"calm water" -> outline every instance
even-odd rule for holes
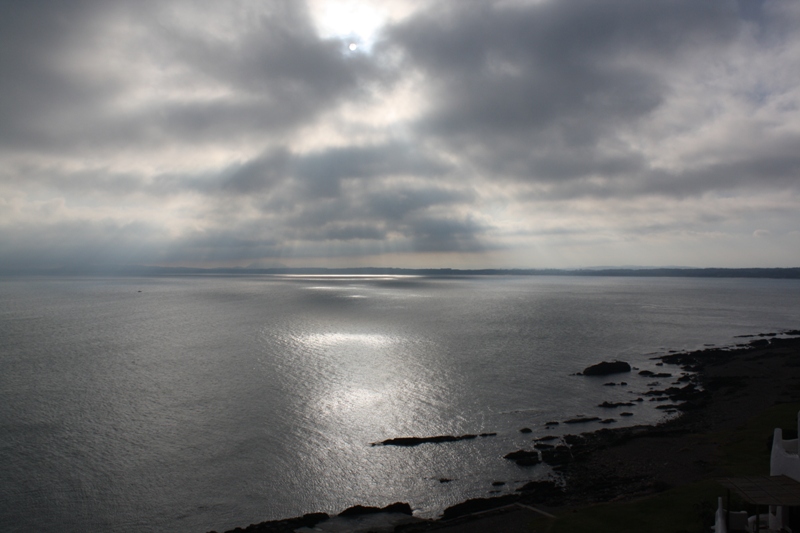
[[[544,434],[543,423],[580,414],[611,416],[595,406],[603,400],[629,400],[648,387],[637,375],[624,376],[629,387],[602,387],[606,379],[569,375],[603,359],[621,358],[641,368],[656,368],[649,358],[667,351],[736,343],[736,335],[800,328],[800,282],[793,280],[626,278],[506,277],[448,279],[415,277],[264,277],[230,278],[21,279],[0,281],[0,527],[4,531],[169,531],[206,532],[316,511],[337,512],[353,504],[382,505],[407,500],[420,516],[434,516],[445,507],[467,498],[489,495],[492,481],[503,480],[510,492],[525,481],[549,474],[545,465],[522,470],[501,457]],[[369,443],[399,436],[423,436],[497,431],[498,437],[413,448],[371,447]],[[633,408],[629,424],[658,421],[661,414],[646,402]],[[519,433],[522,426],[534,429],[532,436]],[[597,429],[590,424],[572,431]]]

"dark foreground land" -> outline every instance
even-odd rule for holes
[[[661,357],[665,370],[674,364],[695,375],[672,383],[668,388],[650,393],[667,407],[681,410],[682,416],[659,425],[602,430],[565,437],[557,453],[542,454],[560,475],[559,480],[528,483],[514,494],[493,498],[471,500],[447,509],[439,520],[409,519],[394,527],[358,521],[377,509],[354,507],[339,515],[352,517],[352,528],[321,513],[290,519],[256,524],[230,532],[265,533],[303,531],[372,531],[466,533],[485,531],[524,532],[633,531],[709,531],[717,498],[725,492],[714,480],[724,476],[768,474],[770,440],[774,426],[796,431],[800,394],[800,336],[787,338],[761,334],[732,349],[711,349]],[[382,510],[398,516],[412,512],[406,503]],[[509,455],[521,459],[520,464],[533,454],[534,448]]]

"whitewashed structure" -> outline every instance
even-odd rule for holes
[[[756,531],[755,519],[760,521],[759,529],[768,528],[768,531],[792,531],[788,526],[789,509],[781,506],[770,506],[768,514],[747,518],[746,512],[728,512],[723,506],[721,496],[718,500],[718,507],[716,512],[714,529],[715,533],[729,533],[729,531]],[[774,429],[770,461],[770,476],[786,476],[800,483],[800,455],[798,451],[798,439],[783,439],[783,432],[781,428]],[[800,411],[797,420],[800,431]],[[730,518],[730,523],[726,525],[726,518]]]

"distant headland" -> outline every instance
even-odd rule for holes
[[[63,268],[19,271],[13,270],[0,271],[0,275],[8,275],[77,276],[81,275],[102,276],[178,276],[287,275],[402,276],[429,276],[448,277],[471,276],[592,276],[615,277],[750,278],[800,279],[800,267],[780,268],[703,268],[681,267],[608,267],[565,269],[477,269],[362,267],[346,268],[319,268],[315,267],[303,268],[210,268],[143,266],[105,266],[101,268]]]

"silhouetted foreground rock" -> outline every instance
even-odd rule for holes
[[[525,501],[536,504],[541,504],[550,506],[562,504],[565,496],[564,489],[552,481],[532,481],[517,489],[517,492],[524,493]]]
[[[621,361],[608,362],[604,361],[602,362],[588,367],[583,370],[582,374],[588,376],[600,376],[618,373],[631,372],[631,367],[629,363]]]
[[[403,446],[407,447],[416,446],[425,443],[442,443],[476,439],[479,437],[487,437],[496,436],[496,433],[482,433],[478,435],[470,434],[459,436],[443,435],[445,436],[419,437],[402,437],[394,438],[371,444],[373,446]]]
[[[236,528],[225,533],[291,533],[303,527],[312,528],[323,522],[330,520],[334,521],[338,519],[355,519],[369,515],[384,514],[399,514],[412,516],[412,509],[408,503],[395,502],[382,508],[358,505],[347,508],[335,517],[331,517],[325,513],[314,513],[295,518],[264,522],[257,524],[252,524],[245,528]],[[209,533],[217,533],[213,531]]]
[[[318,524],[329,519],[329,515],[325,513],[310,513],[301,517],[258,523],[260,524],[252,524],[245,528],[238,527],[232,530],[225,531],[225,533],[291,533],[298,529],[303,527],[312,528]],[[216,531],[212,531],[208,533],[216,533]]]
[[[447,508],[443,513],[441,519],[446,521],[459,517],[492,509],[520,501],[520,496],[515,494],[511,494],[503,496],[490,498],[479,498],[471,499]]]
[[[398,513],[412,515],[412,510],[409,504],[407,503],[396,502],[382,508],[367,506],[356,505],[346,509],[337,515],[340,517],[352,517],[380,513]]]

